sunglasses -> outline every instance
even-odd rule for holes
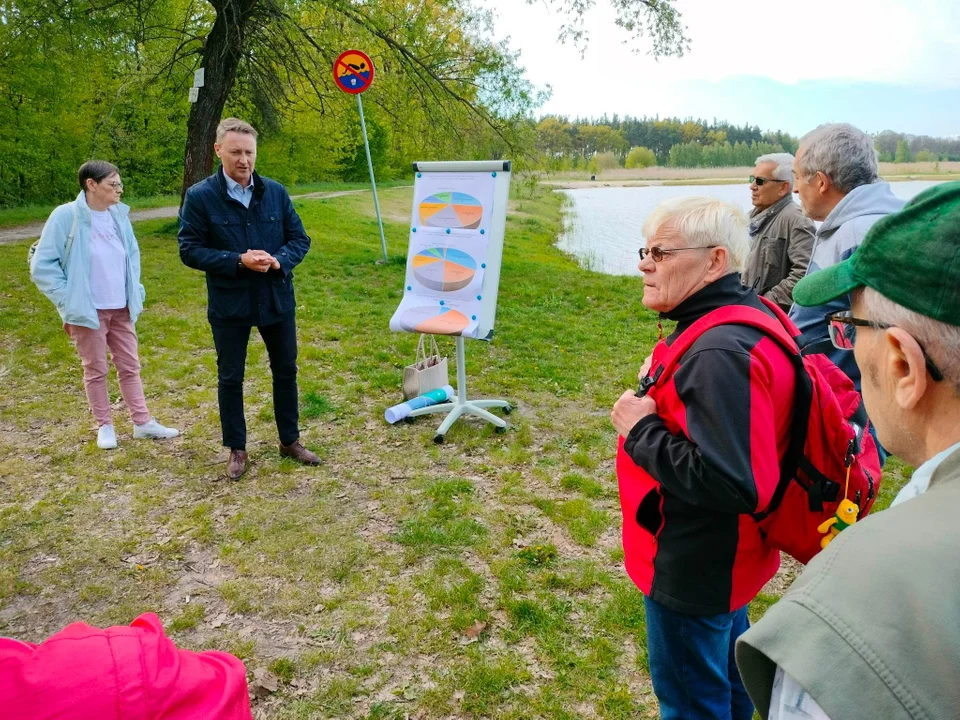
[[[770,178],[758,177],[751,174],[748,179],[751,185],[755,183],[758,187],[762,187],[765,183],[770,183],[789,182],[787,181],[783,181]]]
[[[639,255],[642,262],[648,254],[657,263],[661,262],[668,256],[677,252],[693,250],[703,250],[716,248],[718,246],[712,245],[713,246],[692,247],[668,249],[664,249],[658,246],[650,248],[639,248]]]
[[[853,350],[856,338],[856,327],[868,327],[880,330],[890,329],[897,326],[862,319],[854,317],[851,311],[841,311],[835,313],[827,314],[825,318],[828,325],[828,331],[831,342],[835,348],[843,350]],[[923,347],[918,341],[922,353],[924,358],[926,367],[932,379],[936,382],[942,381],[944,376]]]

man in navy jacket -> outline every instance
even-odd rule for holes
[[[319,465],[319,458],[300,443],[296,358],[297,352],[293,271],[309,251],[310,241],[283,185],[254,173],[257,131],[243,120],[228,118],[219,123],[214,148],[222,164],[215,174],[188,189],[180,212],[178,241],[181,259],[188,266],[205,272],[208,295],[208,316],[217,352],[218,374],[218,395],[223,442],[230,450],[227,472],[229,479],[238,480],[247,469],[246,427],[243,409],[243,384],[246,354],[251,328],[256,325],[268,351],[273,379],[273,399],[281,453],[307,465]]]

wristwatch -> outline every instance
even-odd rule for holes
[[[242,269],[244,266],[242,259],[242,253],[238,258],[238,269]]]

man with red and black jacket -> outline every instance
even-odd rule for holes
[[[662,718],[727,718],[749,720],[754,712],[736,669],[733,652],[736,638],[748,628],[746,606],[779,568],[779,553],[766,544],[752,515],[769,504],[780,477],[780,466],[789,446],[795,379],[794,364],[777,342],[759,330],[741,325],[707,326],[700,320],[716,309],[734,305],[749,306],[775,317],[754,292],[742,286],[739,273],[750,249],[745,217],[738,208],[710,198],[680,198],[659,205],[645,223],[640,269],[644,276],[644,305],[677,324],[675,332],[654,347],[640,398],[633,390],[624,393],[613,409],[612,422],[622,437],[617,463],[622,508],[625,563],[629,576],[645,595],[649,664]],[[675,357],[680,337],[686,350]]]

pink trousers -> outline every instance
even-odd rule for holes
[[[111,353],[117,372],[121,395],[135,424],[143,424],[150,420],[141,380],[137,338],[127,308],[112,310],[97,310],[100,326],[97,330],[75,325],[65,324],[64,329],[74,342],[83,365],[85,390],[91,410],[99,426],[111,424],[110,405],[106,379],[109,368],[107,350]]]

